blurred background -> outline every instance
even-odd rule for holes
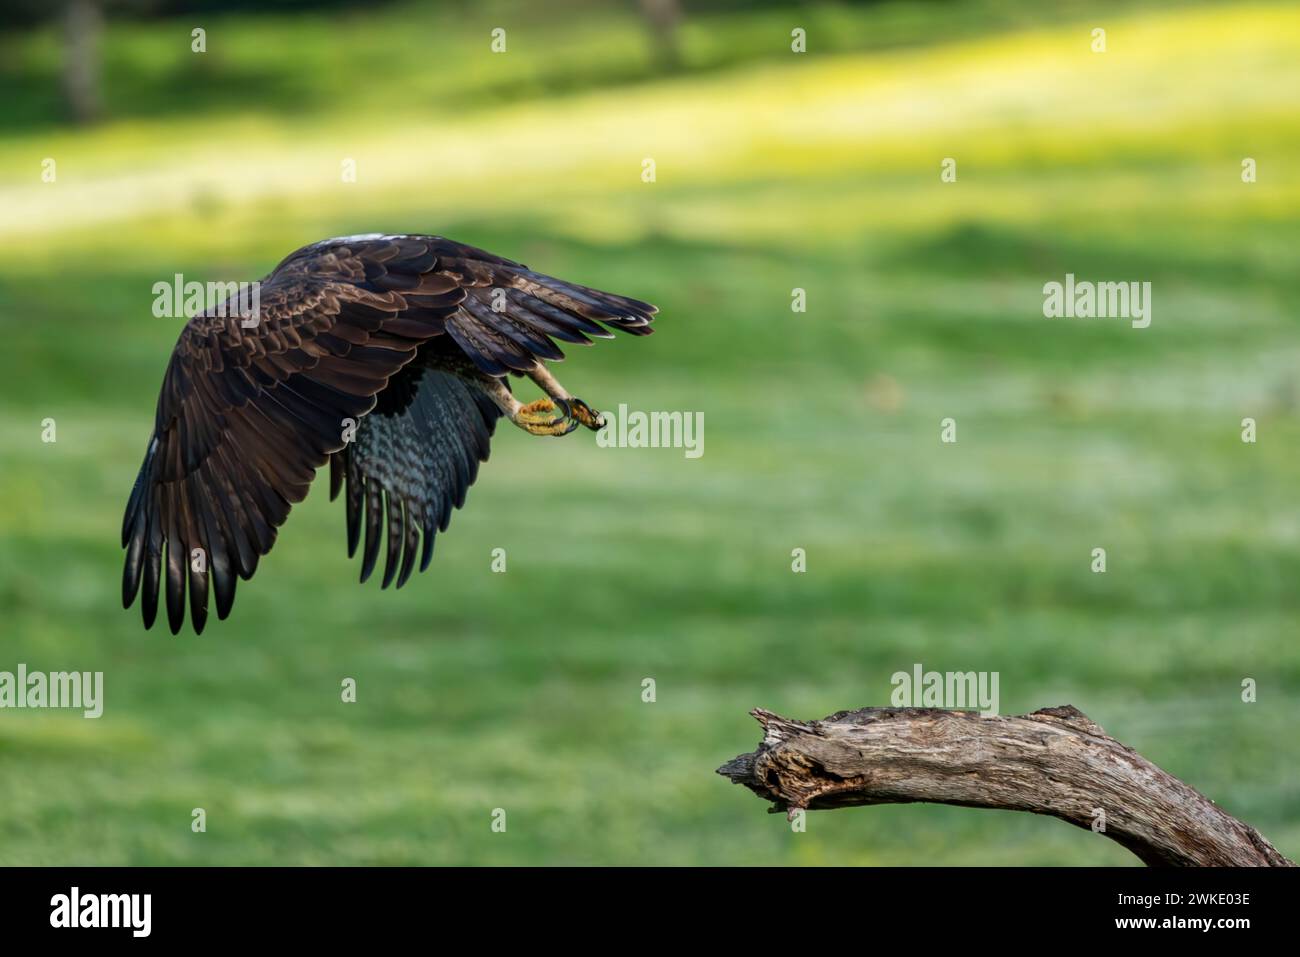
[[[103,670],[105,713],[0,712],[0,864],[1135,864],[1120,846],[1049,818],[938,806],[878,807],[812,814],[802,835],[712,770],[760,740],[752,706],[804,719],[888,701],[895,670],[997,670],[1004,714],[1069,703],[1296,856],[1300,854],[1299,411],[1296,277],[1300,254],[1300,8],[1285,4],[976,1],[871,3],[582,2],[5,2],[0,75],[0,670]],[[398,593],[361,585],[323,481],[294,513],[228,621],[173,637],[120,608],[120,517],[149,435],[160,378],[182,321],[152,316],[156,281],[258,279],[291,250],[324,237],[370,231],[443,233],[572,280],[658,303],[657,335],[570,348],[559,378],[596,407],[703,411],[706,451],[601,449],[586,431],[553,443],[500,427],[491,458],[425,572]],[[1042,285],[1065,276],[1153,283],[1153,324],[1042,318]],[[957,420],[957,444],[939,443],[942,418]],[[1108,549],[1108,572],[1090,572],[1092,548]],[[508,573],[490,572],[491,549],[507,549]],[[1240,441],[1245,416],[1258,420],[1259,442]],[[1258,702],[1241,703],[1242,679],[1258,680]],[[807,549],[807,573],[791,573],[793,548]],[[491,809],[507,810],[507,833],[491,832]],[[339,701],[345,677],[358,681],[357,703]],[[196,807],[207,810],[207,833],[190,832]],[[957,182],[940,181],[943,159],[956,159]]]

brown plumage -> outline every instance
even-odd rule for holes
[[[188,320],[166,369],[151,438],[123,520],[125,608],[140,594],[144,624],[152,627],[162,589],[170,628],[176,634],[185,618],[186,590],[194,630],[203,631],[211,589],[221,620],[231,612],[237,578],[250,579],[293,505],[304,498],[318,468],[330,461],[332,499],[345,487],[348,554],[363,541],[361,581],[374,571],[385,529],[387,538],[383,586],[405,584],[419,554],[421,571],[429,564],[436,532],[446,530],[452,509],[462,506],[502,414],[533,434],[564,434],[579,423],[597,428],[600,416],[562,390],[540,363],[564,357],[554,340],[590,344],[590,337],[613,337],[607,328],[648,335],[655,306],[537,274],[519,264],[437,236],[356,236],[317,243],[292,253],[261,283],[259,322],[245,329],[239,316],[214,309]],[[560,411],[551,421],[513,399],[504,378],[511,373],[532,376],[553,398],[540,403]]]

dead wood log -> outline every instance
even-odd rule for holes
[[[829,809],[872,804],[926,802],[1024,811],[1054,816],[1088,830],[1104,821],[1104,833],[1151,866],[1295,866],[1254,829],[1234,818],[1204,796],[1111,737],[1076,708],[1064,705],[1021,716],[982,717],[974,712],[912,708],[872,708],[841,712],[818,721],[798,722],[758,708],[752,711],[766,733],[757,751],[740,755],[717,770],[719,774],[746,786],[790,815],[801,809]]]

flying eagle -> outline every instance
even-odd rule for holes
[[[165,582],[167,617],[173,635],[184,623],[187,581],[193,630],[202,633],[212,589],[219,620],[231,612],[237,578],[250,579],[294,504],[305,497],[317,469],[329,461],[331,501],[345,488],[348,555],[354,555],[364,532],[360,580],[365,583],[376,567],[384,525],[388,534],[382,587],[405,584],[419,555],[421,572],[429,565],[436,532],[447,529],[451,511],[462,506],[501,415],[532,435],[564,436],[581,424],[595,431],[604,425],[601,415],[563,389],[543,363],[564,358],[553,340],[590,345],[590,337],[614,338],[609,329],[646,336],[657,307],[532,272],[523,265],[435,235],[374,235],[328,239],[293,252],[261,283],[258,313],[241,315],[228,303],[192,317],[183,328],[164,375],[152,436],[125,511],[123,602],[128,609],[139,592],[145,628],[156,619],[160,584]],[[507,375],[528,376],[547,396],[523,405],[511,393]]]

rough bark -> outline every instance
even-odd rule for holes
[[[1053,816],[1090,830],[1104,811],[1104,835],[1126,847],[1149,866],[1295,866],[1254,829],[1233,818],[1201,794],[1114,739],[1077,709],[1067,705],[1020,716],[981,717],[973,712],[909,708],[871,708],[837,713],[819,721],[799,722],[759,709],[752,711],[766,733],[756,752],[740,755],[717,770],[775,804],[774,810],[828,809],[871,804],[924,802],[1025,811]]]

